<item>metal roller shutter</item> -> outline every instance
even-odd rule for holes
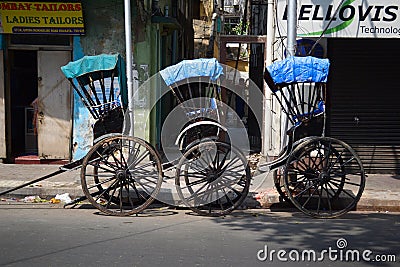
[[[331,61],[330,74],[328,88],[328,101],[327,105],[328,115],[328,135],[335,137],[349,143],[357,151],[361,158],[367,173],[400,173],[400,167],[400,72],[400,39],[328,39],[328,56]]]

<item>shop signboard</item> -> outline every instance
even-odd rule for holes
[[[297,33],[298,37],[319,37],[323,33],[323,37],[371,38],[400,38],[400,0],[307,0],[297,1]],[[277,22],[278,30],[276,31],[277,35],[286,36],[287,20],[287,0],[277,0]]]
[[[2,1],[0,4],[0,33],[15,34],[47,34],[70,35],[85,35],[83,14],[82,13],[82,4],[79,2],[33,2],[11,1]]]

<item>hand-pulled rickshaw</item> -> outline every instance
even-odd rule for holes
[[[178,148],[178,156],[169,159],[147,140],[127,134],[134,124],[126,114],[133,111],[129,110],[127,95],[124,65],[120,55],[85,56],[62,67],[63,72],[95,121],[93,125],[93,146],[83,158],[60,167],[59,171],[2,193],[4,194],[68,170],[81,168],[81,184],[85,197],[94,207],[109,215],[125,216],[140,213],[156,199],[166,180],[166,171],[173,172],[175,188],[181,203],[199,214],[213,216],[225,215],[240,207],[249,192],[251,180],[249,164],[245,155],[230,136],[224,120],[226,112],[221,94],[221,80],[224,75],[222,66],[214,59],[185,60],[160,72],[160,83],[172,94],[175,107],[183,114],[184,122],[173,137]],[[325,136],[325,112],[326,84],[329,67],[329,60],[310,57],[291,57],[267,67],[264,78],[280,105],[290,127],[287,131],[288,141],[277,159],[262,165],[260,169],[276,170],[275,183],[280,195],[306,214],[320,218],[336,217],[353,209],[360,198],[365,185],[365,176],[361,161],[354,150],[345,142]]]

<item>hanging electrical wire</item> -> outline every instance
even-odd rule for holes
[[[328,29],[332,22],[336,17],[337,14],[339,10],[343,4],[345,0],[342,0],[338,6],[334,14],[330,19],[318,38],[313,45],[310,50],[307,54],[309,57],[313,51],[322,38],[325,33]]]
[[[282,35],[281,30],[280,31],[281,27],[278,25],[279,19],[278,21],[278,16],[277,3],[276,4],[275,2],[274,13],[274,19],[276,23],[278,34],[279,39],[281,43],[283,51],[287,50],[286,49],[286,46],[284,42],[284,38],[285,39]],[[278,1],[276,0],[276,2]]]

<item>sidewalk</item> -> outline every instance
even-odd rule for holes
[[[400,175],[380,174],[367,174],[365,188],[361,198],[357,205],[356,210],[363,211],[381,211],[400,212]],[[257,189],[253,187],[254,196],[262,208],[271,208],[275,206],[279,206],[279,195],[274,187],[272,173],[271,173]],[[266,173],[257,174],[253,179],[255,181],[265,178]]]
[[[357,206],[357,210],[364,211],[385,211],[400,212],[400,176],[375,174],[369,174],[366,180],[366,186],[362,197]],[[71,198],[83,196],[83,192],[80,185],[80,169],[72,171],[65,172],[27,187],[22,188],[7,195],[0,196],[1,202],[6,202],[11,198],[22,199],[27,196],[39,196],[40,198],[49,200],[58,194],[69,193]],[[33,165],[11,164],[0,164],[0,192],[4,191],[30,181],[58,170],[60,165]],[[245,204],[247,208],[262,208],[285,207],[280,201],[279,195],[274,188],[272,173],[261,173],[257,170],[253,179],[249,194]]]

